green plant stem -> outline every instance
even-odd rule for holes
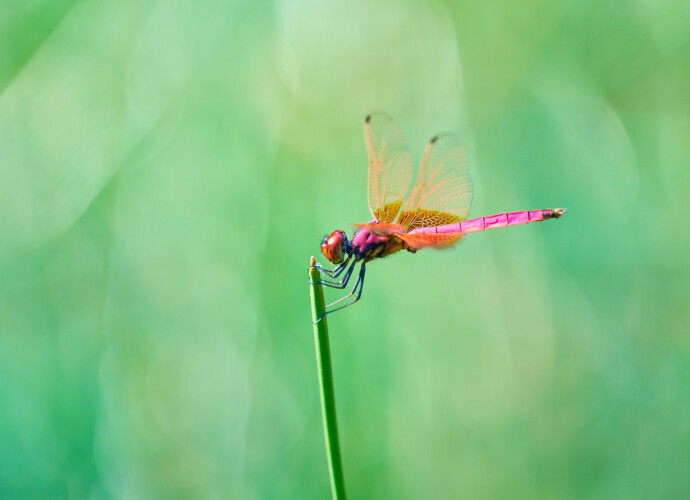
[[[335,398],[332,375],[327,320],[325,316],[320,322],[314,324],[314,334],[318,372],[321,396],[326,448],[331,484],[333,499],[345,499],[345,485],[339,443],[335,403]],[[310,291],[312,310],[312,321],[315,322],[325,311],[323,291],[322,285],[318,284],[321,280],[319,271],[314,267],[309,268],[309,278],[312,283]],[[313,256],[310,262],[310,267],[316,263]]]

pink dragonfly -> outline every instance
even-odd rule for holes
[[[368,158],[368,204],[373,220],[364,224],[353,224],[357,229],[351,242],[343,230],[336,230],[324,238],[321,244],[321,252],[336,268],[329,270],[316,263],[318,270],[336,280],[345,271],[341,281],[320,280],[320,284],[339,289],[346,287],[357,263],[362,263],[355,284],[350,293],[330,304],[317,322],[327,314],[354,304],[361,298],[366,266],[370,261],[382,258],[402,250],[413,253],[425,247],[441,249],[454,245],[469,233],[561,217],[567,210],[562,208],[504,213],[467,220],[472,198],[472,183],[468,172],[465,150],[455,136],[448,134],[435,135],[429,142],[422,157],[415,184],[410,189],[413,165],[412,158],[401,130],[387,114],[377,113],[365,117],[364,136]]]

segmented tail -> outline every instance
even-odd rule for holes
[[[492,229],[505,227],[509,225],[516,225],[545,220],[553,218],[559,218],[566,213],[566,208],[557,208],[553,209],[547,209],[506,213],[499,214],[438,226],[418,228],[408,234],[425,233],[432,233],[436,234],[451,233],[460,233],[465,234]]]

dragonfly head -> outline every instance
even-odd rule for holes
[[[336,230],[329,235],[324,237],[321,244],[321,250],[324,256],[333,264],[339,264],[343,262],[347,253],[348,255],[350,245],[345,232],[341,230]]]

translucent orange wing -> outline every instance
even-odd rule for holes
[[[362,228],[366,228],[374,234],[379,235],[383,235],[396,234],[404,232],[406,230],[398,224],[392,223],[384,223],[372,222],[368,223],[360,224],[361,223],[352,224],[352,226],[358,229]]]
[[[444,134],[433,137],[425,150],[419,169],[416,182],[411,191],[409,196],[402,209],[397,222],[409,231],[421,227],[431,227],[466,220],[468,216],[472,197],[472,184],[467,167],[466,151],[454,135]]]
[[[457,233],[419,233],[409,234],[404,233],[396,235],[401,239],[411,248],[415,250],[430,247],[437,249],[441,249],[449,247],[457,243],[463,236],[463,234]]]
[[[368,158],[368,203],[372,216],[375,221],[386,223],[392,223],[398,214],[404,197],[410,186],[412,178],[412,158],[403,134],[401,130],[389,116],[383,113],[376,113],[366,117],[364,125],[364,135]]]

